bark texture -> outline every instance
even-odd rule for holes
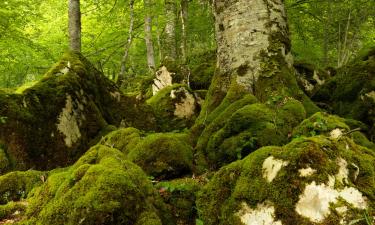
[[[146,13],[145,20],[145,40],[147,51],[147,59],[148,67],[152,70],[156,69],[155,68],[155,62],[154,51],[152,33],[152,22],[151,11],[150,0],[144,0],[144,4]]]
[[[188,13],[188,0],[181,0],[181,53],[182,61],[185,62],[186,62],[187,54],[187,31]]]
[[[176,4],[175,0],[165,0],[165,4],[166,24],[164,32],[162,39],[162,55],[163,59],[168,58],[175,60],[177,57],[176,36],[176,12],[177,14]]]
[[[69,6],[68,4],[69,12],[69,25],[68,23],[69,29],[70,50],[81,52],[81,19],[80,4],[80,0],[69,0]]]
[[[124,54],[121,61],[121,67],[117,82],[117,83],[121,84],[125,79],[126,66],[126,62],[128,58],[129,52],[133,39],[134,20],[134,0],[131,0],[129,3],[130,17],[130,21],[128,35],[127,41],[124,48]]]
[[[290,46],[288,36],[288,31],[284,9],[282,0],[232,0],[228,1],[220,0],[216,0],[214,4],[216,23],[216,29],[218,49],[218,65],[221,73],[234,77],[237,83],[243,86],[253,93],[257,92],[256,84],[260,76],[264,75],[264,63],[269,63],[269,59],[275,54],[282,54],[283,57],[279,60],[285,59],[284,63],[290,51]]]

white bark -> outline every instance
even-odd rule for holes
[[[147,51],[147,61],[149,69],[153,71],[155,68],[155,62],[154,51],[152,35],[152,19],[150,11],[151,11],[150,6],[150,0],[144,0],[144,6],[146,11],[145,22],[145,40]]]

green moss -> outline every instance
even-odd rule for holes
[[[28,194],[33,188],[42,184],[43,182],[43,178],[47,175],[43,172],[30,170],[28,171],[21,171],[11,172],[4,175],[0,176],[0,204],[5,204],[11,201],[17,201],[26,198]]]
[[[142,220],[146,224],[169,224],[168,213],[164,211],[165,207],[157,193],[153,189],[152,185],[146,176],[139,167],[126,160],[125,155],[116,149],[100,145],[98,145],[92,148],[71,167],[64,170],[56,171],[50,175],[45,183],[31,192],[27,200],[29,205],[26,211],[25,217],[20,224],[124,224],[135,224]],[[154,218],[144,218],[149,213]]]
[[[370,149],[375,150],[375,144],[367,139],[367,137],[362,133],[357,131],[357,132],[352,133],[352,136],[355,143],[362,146],[366,147]]]
[[[181,138],[182,135],[170,133],[161,133],[157,134],[151,134],[145,137],[137,146],[130,150],[127,158],[138,165],[149,175],[158,178],[168,178],[177,177],[184,174],[190,173],[192,168],[192,147]]]
[[[337,74],[323,85],[315,94],[312,99],[317,102],[321,102],[327,105],[331,106],[330,112],[334,113],[346,118],[349,118],[361,121],[369,126],[369,136],[372,140],[375,136],[374,132],[375,116],[374,107],[375,109],[375,100],[368,95],[370,93],[375,91],[375,81],[374,77],[375,66],[374,47],[365,54],[354,59],[345,66],[337,70]]]
[[[338,128],[344,131],[348,131],[350,130],[349,126],[345,124],[345,119],[341,118],[337,116],[322,112],[318,112],[305,120],[298,126],[295,129],[294,127],[293,136],[297,137],[300,136],[312,136],[322,134],[328,135],[331,131],[337,128]]]
[[[127,128],[119,129],[110,133],[104,137],[102,139],[100,143],[104,145],[118,149],[124,153],[127,154],[141,141],[141,133],[138,129],[130,127],[131,128]]]
[[[173,216],[176,224],[195,224],[195,220],[197,217],[196,207],[195,202],[196,198],[196,194],[200,189],[202,185],[198,181],[194,179],[188,178],[183,178],[174,180],[157,183],[155,186],[159,191],[164,201],[167,205]]]
[[[298,201],[306,186],[314,181],[318,184],[328,183],[329,175],[338,174],[339,168],[335,160],[340,157],[347,161],[349,169],[348,186],[356,188],[368,199],[368,209],[370,213],[374,211],[374,195],[375,185],[373,177],[375,173],[374,161],[375,154],[365,151],[346,137],[336,141],[323,136],[317,136],[310,138],[299,138],[282,147],[264,147],[252,153],[244,159],[222,167],[199,193],[197,203],[199,215],[205,224],[241,224],[238,213],[241,209],[243,203],[254,209],[261,203],[267,203],[275,207],[275,221],[279,220],[284,224],[312,224],[308,219],[301,216],[295,210]],[[272,181],[268,182],[264,176],[263,162],[271,156],[289,163],[280,170]],[[313,168],[317,172],[305,177],[299,176],[298,170],[307,167]],[[351,162],[361,171],[359,177],[354,177],[350,166]],[[334,213],[326,218],[337,224],[340,220],[340,216],[336,218]],[[364,212],[364,210],[353,209],[349,203],[344,204],[349,207],[349,212]],[[344,188],[340,182],[336,181],[335,188]]]
[[[279,99],[275,102],[271,102],[266,105],[258,103],[252,104],[256,101],[254,97],[249,95],[231,104],[204,129],[198,140],[196,148],[198,157],[205,157],[210,168],[218,168],[223,165],[244,157],[261,146],[274,145],[281,145],[286,143],[293,127],[295,126],[306,117],[306,113],[302,103],[292,98]],[[198,166],[205,167],[204,160],[198,158]]]
[[[9,202],[5,205],[0,205],[0,219],[4,219],[8,217],[8,216],[13,214],[17,212],[17,214],[23,214],[26,209],[26,204],[22,202],[16,202],[10,201],[12,202]]]

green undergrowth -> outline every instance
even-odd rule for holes
[[[340,190],[347,186],[357,188],[367,199],[369,216],[374,213],[375,193],[375,184],[374,180],[375,170],[374,164],[375,158],[375,153],[354,143],[351,139],[344,137],[338,140],[334,140],[324,136],[315,136],[310,138],[300,137],[282,147],[269,146],[257,150],[242,160],[234,162],[221,168],[204,188],[199,193],[197,203],[200,218],[206,225],[231,224],[240,224],[240,212],[244,203],[255,210],[259,204],[266,204],[271,205],[275,208],[274,221],[280,220],[284,224],[316,224],[295,212],[296,205],[307,184],[314,182],[318,184],[328,183],[329,175],[337,174],[339,169],[336,159],[340,157],[348,162],[349,170],[349,176],[346,185],[337,180],[334,187]],[[275,178],[270,182],[265,179],[263,166],[263,162],[271,156],[288,163],[277,174]],[[356,209],[344,200],[343,204],[349,208],[345,220],[352,220],[361,217],[365,211]],[[333,212],[328,215],[324,221],[317,224],[339,224],[341,217]],[[297,170],[308,167],[313,168],[316,172],[306,177],[300,177]],[[351,167],[359,169],[359,175],[353,176],[355,172]]]
[[[158,190],[164,201],[167,205],[170,212],[171,211],[174,218],[175,218],[176,224],[180,224],[195,225],[197,214],[195,202],[196,200],[196,193],[201,189],[202,185],[198,180],[190,178],[180,178],[175,180],[159,182],[154,186]]]

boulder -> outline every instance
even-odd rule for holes
[[[80,54],[70,52],[65,54],[62,58],[39,82],[28,88],[21,88],[15,92],[0,91],[0,145],[7,156],[11,169],[25,169],[32,168],[44,170],[71,164],[88,149],[92,140],[104,134],[100,131],[106,130],[109,124],[115,125],[132,126],[142,129],[149,130],[156,129],[155,119],[150,107],[139,101],[134,97],[124,96],[115,84],[108,79]]]
[[[47,178],[38,186],[32,190],[24,201],[27,203],[25,209],[18,217],[21,224],[85,224],[89,225],[110,224],[127,224],[150,225],[173,224],[169,213],[160,196],[154,188],[144,172],[137,166],[126,159],[125,155],[115,148],[111,148],[103,145],[96,145],[86,152],[75,164],[70,167],[53,171],[49,173]]]
[[[350,62],[345,66],[337,70],[337,74],[333,77],[325,82],[315,93],[311,98],[320,105],[325,105],[329,112],[340,115],[342,117],[358,120],[369,126],[369,130],[367,132],[369,139],[373,141],[375,140],[375,126],[374,128],[375,120],[375,47],[362,56],[360,56]]]
[[[163,179],[169,179],[192,173],[193,163],[193,151],[191,146],[188,142],[186,134],[170,133],[157,133],[146,135],[134,128],[124,128],[110,133],[102,139],[101,143],[104,145],[117,148],[125,154],[127,159],[133,162],[142,168],[146,174],[153,177],[158,180]]]
[[[187,86],[180,84],[174,84],[174,85],[166,87],[161,90],[155,95],[145,102],[152,108],[154,113],[156,117],[157,122],[158,130],[165,132],[179,130],[191,127],[199,113],[200,109],[199,100],[190,90]]]
[[[364,225],[366,220],[374,216],[375,204],[375,153],[366,148],[356,145],[347,135],[339,138],[320,135],[311,137],[299,137],[283,147],[270,146],[259,149],[249,155],[244,159],[225,166],[220,169],[198,195],[197,205],[199,214],[204,223],[208,225],[231,224],[248,224],[278,225],[301,224],[352,224],[356,221],[361,221]]]

